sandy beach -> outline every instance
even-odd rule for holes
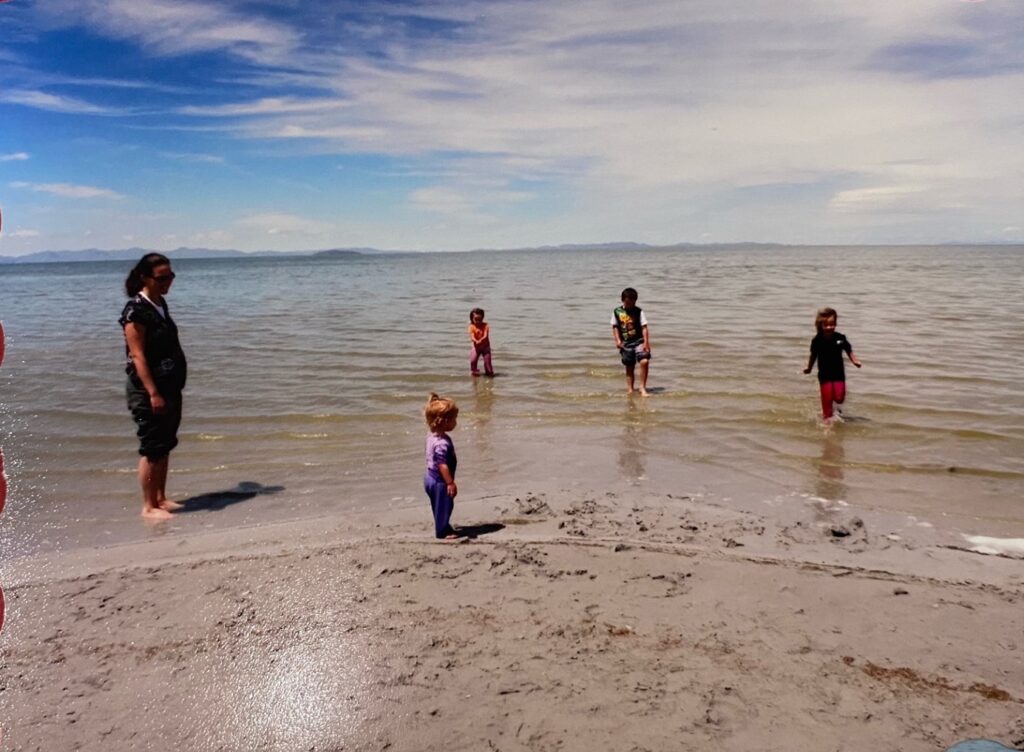
[[[428,509],[408,509],[381,520],[314,521],[160,540],[19,561],[6,574],[9,620],[4,632],[0,694],[6,750],[666,750],[939,750],[973,736],[1024,746],[1024,561],[956,548],[959,538],[923,525],[897,526],[855,516],[844,506],[813,502],[790,515],[741,513],[685,495],[627,498],[551,493],[470,500],[457,504],[456,522],[476,526],[477,538],[446,544],[430,539]]]

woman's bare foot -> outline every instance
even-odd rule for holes
[[[649,396],[649,393],[646,388],[642,387],[639,390],[639,394],[644,397]]]
[[[163,521],[171,519],[173,514],[159,507],[144,507],[142,514],[143,519],[149,521]]]
[[[177,511],[184,508],[184,504],[168,499],[158,502],[158,507],[163,510],[170,512]]]

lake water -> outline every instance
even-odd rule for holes
[[[431,390],[454,397],[461,406],[457,442],[461,499],[504,493],[625,490],[693,494],[743,506],[799,504],[816,497],[937,520],[972,533],[1018,535],[1024,531],[1024,295],[1024,249],[1019,247],[713,248],[619,252],[596,250],[369,255],[352,258],[288,257],[175,261],[177,277],[168,299],[191,364],[180,447],[172,455],[171,495],[212,499],[211,509],[177,517],[171,530],[183,531],[415,505],[427,506],[422,490],[423,403]],[[47,548],[122,541],[153,534],[137,520],[136,440],[124,402],[123,339],[117,323],[128,262],[0,266],[0,315],[7,332],[7,356],[0,373],[0,431],[10,489],[0,537],[5,558]],[[848,369],[847,421],[826,429],[820,422],[816,377],[803,375],[815,309],[830,304],[865,367]],[[649,398],[628,397],[608,321],[623,286],[636,286],[649,320],[653,349]],[[498,378],[473,380],[466,365],[468,311],[478,305],[487,309]]]

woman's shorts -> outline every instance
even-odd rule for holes
[[[140,441],[139,454],[151,460],[158,460],[168,455],[178,444],[177,433],[182,418],[182,402],[181,393],[162,392],[167,407],[162,414],[153,414],[148,393],[143,389],[137,387],[129,381],[127,387],[127,403],[133,419],[137,426],[137,434]]]
[[[620,348],[621,363],[627,367],[635,365],[637,361],[648,360],[652,357],[650,352],[642,349],[642,344],[630,346],[624,346]]]

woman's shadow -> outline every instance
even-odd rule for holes
[[[219,511],[231,506],[251,499],[260,495],[270,495],[278,493],[284,490],[285,486],[266,486],[257,482],[244,481],[238,483],[235,488],[221,491],[206,493],[184,499],[179,502],[184,506],[177,514],[200,511]]]

